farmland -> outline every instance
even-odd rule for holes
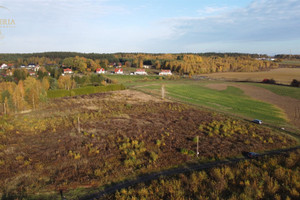
[[[229,80],[238,81],[249,81],[260,82],[264,79],[273,79],[278,83],[289,85],[293,79],[299,79],[300,75],[300,68],[281,68],[277,69],[273,69],[268,71],[254,72],[234,72],[214,73],[205,75],[210,78],[217,79]]]
[[[87,194],[94,189],[142,174],[168,168],[189,162],[204,162],[240,156],[242,151],[263,151],[271,149],[286,148],[298,144],[295,139],[276,130],[217,113],[166,100],[161,100],[139,92],[126,90],[124,91],[94,94],[56,99],[52,100],[46,107],[29,113],[1,118],[0,146],[1,150],[0,157],[1,171],[0,186],[2,195],[13,198],[57,198],[58,190],[63,190],[66,196],[72,199]],[[196,157],[196,144],[195,139],[198,135],[200,143],[199,158]]]

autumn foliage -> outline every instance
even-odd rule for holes
[[[0,113],[3,114],[7,114],[22,111],[28,109],[36,109],[40,103],[46,101],[47,95],[47,91],[49,88],[49,80],[45,77],[40,81],[32,77],[27,77],[24,81],[20,80],[17,85],[15,82],[0,82],[0,104],[1,102]]]

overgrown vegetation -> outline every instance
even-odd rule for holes
[[[288,147],[296,144],[296,140],[278,132],[264,127],[233,119],[210,112],[196,109],[182,104],[166,102],[155,102],[150,99],[146,101],[135,100],[134,96],[138,97],[143,94],[125,91],[117,93],[105,93],[70,97],[51,100],[46,107],[26,114],[20,114],[13,116],[5,116],[0,119],[0,192],[3,197],[26,198],[35,194],[54,190],[58,196],[59,189],[67,190],[72,195],[72,189],[81,187],[94,188],[122,180],[126,177],[130,177],[145,173],[163,169],[191,161],[220,159],[240,155],[242,151],[262,151],[270,149]],[[223,129],[222,124],[228,124],[232,127],[228,131],[234,130],[234,134],[225,137],[219,134],[209,136],[204,130],[218,126],[221,133]],[[199,159],[195,156],[196,144],[192,139],[199,135]],[[243,130],[246,126],[251,126],[253,131],[246,134],[240,133],[239,129]],[[182,153],[180,149],[185,149],[188,153]],[[237,124],[237,128],[233,128],[233,124]],[[203,126],[203,131],[198,127]],[[245,143],[248,139],[250,143]]]
[[[285,199],[299,199],[300,195],[300,150],[298,150],[287,154],[275,156],[267,156],[254,160],[246,160],[241,162],[234,166],[223,166],[204,171],[194,172],[190,174],[181,174],[175,177],[161,178],[158,180],[154,180],[146,184],[140,184],[137,186],[121,190],[112,195],[108,195],[102,199],[115,200],[135,199],[209,199],[213,200],[218,199],[238,200],[255,199],[272,199],[276,200]]]

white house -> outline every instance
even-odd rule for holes
[[[136,75],[147,75],[147,72],[145,72],[145,69],[137,69],[136,72],[133,73]]]
[[[30,64],[26,67],[30,68],[34,68],[35,66],[35,64]]]
[[[162,71],[158,74],[161,76],[172,75],[172,74],[171,70],[160,70]]]
[[[115,74],[123,74],[123,69],[121,68],[116,68],[114,71]]]
[[[143,68],[148,69],[152,67],[149,65],[143,65]]]
[[[0,67],[0,69],[3,69],[8,68],[8,64],[7,66],[4,62]]]
[[[40,67],[41,66],[37,65],[32,69],[36,72],[38,72],[40,68]]]
[[[96,73],[100,74],[104,74],[105,73],[105,69],[103,68],[97,68],[96,71]]]

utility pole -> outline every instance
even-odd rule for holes
[[[81,132],[80,127],[80,123],[79,114],[78,117],[78,133],[80,133]]]
[[[199,136],[197,136],[197,158],[199,154]]]
[[[162,99],[166,98],[165,97],[165,88],[164,83],[161,87],[161,91]]]

